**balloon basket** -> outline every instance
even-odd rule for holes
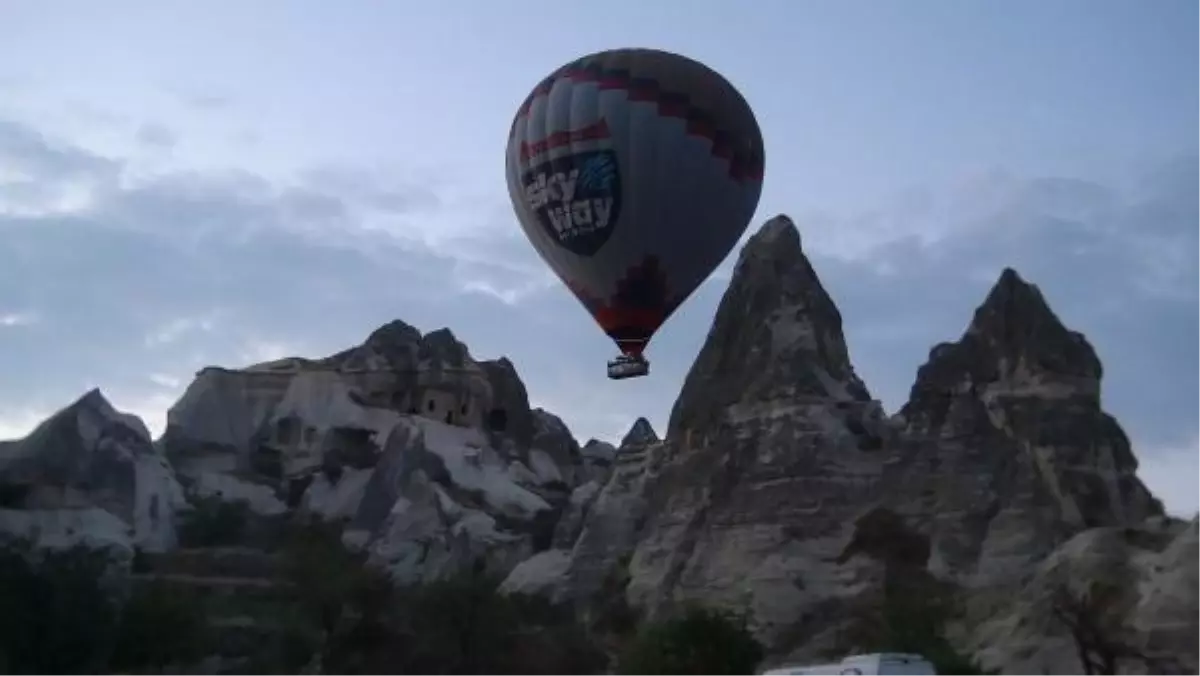
[[[649,371],[649,363],[645,358],[622,355],[612,361],[608,362],[607,368],[608,378],[615,380],[620,380],[648,375]]]

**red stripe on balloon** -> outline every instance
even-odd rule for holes
[[[656,104],[657,114],[662,117],[687,119],[686,134],[709,140],[713,144],[711,150],[713,157],[728,161],[730,177],[736,181],[761,181],[763,177],[763,167],[761,162],[751,164],[744,156],[740,157],[724,144],[716,143],[717,130],[709,121],[696,118],[688,119],[688,106],[671,99],[672,95],[656,87],[636,86],[627,79],[584,69],[575,68],[562,71],[540,83],[519,108],[510,131],[510,140],[515,134],[517,125],[520,119],[528,115],[535,100],[548,95],[557,81],[564,79],[574,83],[595,82],[601,91],[625,91],[630,102],[651,102]],[[522,149],[522,159],[526,159],[524,143]],[[544,139],[532,145],[543,143]]]
[[[629,267],[618,284],[618,291],[608,300],[595,297],[573,280],[563,278],[565,284],[587,309],[597,323],[617,344],[623,353],[633,356],[641,355],[646,346],[656,332],[679,305],[669,300],[668,282],[655,257],[649,255],[637,264]],[[657,302],[653,308],[642,305],[628,305],[621,302],[622,293],[629,290],[631,285],[652,283],[657,290],[652,299],[642,297],[641,302]]]

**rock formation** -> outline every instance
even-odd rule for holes
[[[116,411],[98,390],[92,390],[39,425],[22,440],[0,443],[0,530],[8,535],[34,539],[45,545],[68,545],[83,540],[131,552],[134,545],[148,551],[164,551],[176,544],[175,515],[187,506],[173,470],[154,446],[141,419]]]
[[[958,342],[940,344],[931,350],[929,360],[919,371],[908,402],[899,413],[906,437],[916,442],[907,457],[905,477],[896,480],[907,492],[931,495],[933,501],[917,508],[913,516],[926,522],[934,540],[935,563],[943,572],[967,576],[979,584],[1021,574],[1068,538],[1086,527],[1131,525],[1161,513],[1161,507],[1136,476],[1137,464],[1121,426],[1100,408],[1101,365],[1084,336],[1066,329],[1046,304],[1037,288],[1022,281],[1014,271],[1006,268]]]
[[[1059,613],[1076,614],[1099,630],[1100,640],[1139,656],[1123,656],[1116,665],[1118,673],[1193,673],[1197,672],[1198,598],[1200,591],[1197,584],[1197,521],[1181,524],[1173,520],[1153,519],[1136,527],[1099,527],[1081,531],[1036,565],[1027,580],[1003,602],[993,606],[968,640],[983,662],[1010,673],[1081,673],[1081,666],[1074,638]]]
[[[204,368],[169,414],[167,433],[153,446],[139,421],[115,412],[95,391],[50,419],[24,440],[0,445],[0,530],[23,535],[108,530],[122,547],[170,548],[173,516],[187,494],[239,501],[265,517],[299,513],[341,523],[347,545],[364,548],[400,582],[427,581],[479,565],[505,578],[502,591],[543,594],[597,619],[622,601],[649,618],[669,614],[689,599],[747,612],[772,661],[806,662],[859,648],[850,630],[901,585],[951,590],[963,603],[951,639],[990,669],[1077,672],[1082,669],[1069,633],[1049,619],[1066,594],[1118,588],[1105,617],[1113,638],[1152,661],[1131,669],[1197,669],[1197,525],[1170,519],[1138,478],[1136,457],[1118,423],[1101,409],[1101,365],[1085,337],[1064,327],[1036,287],[1005,269],[959,339],[933,347],[901,411],[889,418],[856,374],[842,333],[842,318],[802,250],[799,232],[785,216],[770,220],[744,247],[709,334],[671,412],[664,440],[641,418],[617,446],[593,439],[581,447],[559,417],[529,405],[529,395],[509,360],[476,361],[448,329],[423,334],[399,320],[377,329],[362,345],[319,360],[291,358],[241,369]]]
[[[891,456],[882,441],[891,433],[881,410],[854,372],[842,334],[840,315],[802,252],[798,232],[786,217],[767,223],[745,246],[706,342],[688,376],[671,416],[661,472],[647,487],[647,520],[629,562],[628,600],[652,616],[680,601],[695,599],[749,611],[763,640],[775,647],[802,630],[809,618],[832,599],[858,593],[875,569],[857,559],[842,565],[837,558],[851,536],[855,519],[878,501],[883,469]]]
[[[959,627],[964,645],[994,629],[997,599],[1008,599],[1037,576],[1037,566],[1086,529],[1139,527],[1162,510],[1138,479],[1130,445],[1115,421],[1100,409],[1100,364],[1085,338],[1064,328],[1036,289],[1006,269],[960,340],[934,348],[901,412],[889,419],[854,372],[842,333],[840,315],[802,251],[796,228],[783,216],[767,223],[745,246],[705,344],[671,413],[667,441],[650,443],[638,454],[618,454],[617,469],[590,510],[569,557],[546,553],[543,567],[557,578],[550,593],[579,601],[612,593],[605,580],[627,579],[626,599],[649,616],[670,611],[682,601],[695,600],[750,612],[757,633],[777,659],[808,660],[827,652],[854,648],[845,639],[847,624],[883,598],[891,579],[920,576],[948,584],[977,600]],[[996,667],[1063,665],[1072,653],[1054,650],[1031,662],[1000,644],[981,656]],[[526,575],[524,588],[538,588]]]
[[[374,331],[362,345],[321,360],[285,359],[240,370],[204,369],[168,415],[168,428],[161,444],[179,469],[181,479],[196,492],[219,483],[228,499],[259,495],[256,511],[270,513],[284,510],[283,504],[346,524],[347,542],[364,547],[400,581],[430,580],[481,562],[502,576],[525,557],[550,546],[558,519],[585,474],[582,451],[562,421],[546,411],[530,409],[525,388],[509,360],[476,362],[450,331],[444,329],[425,334],[396,320]]]
[[[589,601],[601,594],[607,580],[626,566],[629,556],[647,517],[646,485],[663,447],[647,420],[639,419],[626,435],[613,460],[611,471],[604,484],[584,484],[572,496],[571,505],[560,522],[553,542],[554,548],[520,564],[504,585],[505,589],[548,594],[556,601],[576,603],[585,611]]]

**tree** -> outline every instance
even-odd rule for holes
[[[850,644],[844,652],[889,652],[919,654],[931,662],[938,673],[970,675],[996,673],[985,670],[971,658],[955,649],[945,636],[947,624],[959,614],[959,593],[952,584],[935,579],[925,571],[910,571],[906,577],[888,576],[885,582],[882,603],[865,609],[850,631]]]
[[[692,605],[685,608],[681,616],[651,623],[643,628],[619,656],[617,671],[624,674],[727,674],[752,673],[763,657],[763,648],[748,629],[744,618],[727,612]]]
[[[34,550],[27,542],[7,543],[0,551],[0,673],[31,673],[50,674],[101,673],[105,668],[108,650],[115,636],[118,608],[110,590],[104,588],[100,581],[109,565],[107,553],[80,547],[64,550]]]
[[[251,512],[247,502],[227,502],[216,496],[193,497],[193,508],[183,513],[179,527],[180,540],[187,546],[209,547],[241,544]]]
[[[108,662],[108,671],[120,673],[159,673],[196,662],[207,655],[211,646],[206,620],[198,611],[202,606],[202,601],[195,591],[158,582],[135,586],[121,610],[117,632]]]
[[[322,663],[328,676],[391,676],[397,674],[420,674],[424,676],[490,676],[496,674],[521,674],[529,676],[594,675],[603,671],[608,660],[569,609],[536,597],[506,596],[497,592],[499,582],[478,568],[445,579],[402,588],[373,588],[373,592],[347,597],[347,606],[324,648]]]

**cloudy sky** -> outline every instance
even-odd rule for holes
[[[663,329],[650,350],[653,377],[613,383],[602,374],[613,347],[523,241],[507,201],[502,156],[511,115],[529,88],[550,69],[582,53],[617,46],[654,46],[689,54],[724,72],[755,107],[768,147],[767,179],[756,224],[779,212],[794,216],[815,266],[843,311],[852,358],[875,395],[896,410],[933,342],[956,338],[1005,264],[1039,285],[1068,326],[1087,333],[1105,363],[1104,403],[1134,439],[1143,478],[1179,513],[1197,510],[1198,312],[1197,4],[1191,0],[838,1],[760,0],[750,4],[700,0],[555,4],[263,1],[167,2],[18,0],[0,4],[0,438],[17,435],[94,385],[159,431],[167,409],[203,364],[237,366],[286,355],[322,356],[357,343],[383,322],[399,317],[427,331],[447,325],[480,357],[510,356],[537,403],[562,415],[579,437],[616,438],[641,414],[661,428],[726,284],[732,257]]]

